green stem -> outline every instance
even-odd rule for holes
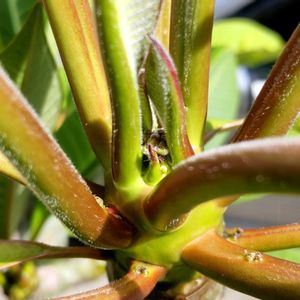
[[[113,141],[112,174],[117,187],[124,190],[140,185],[142,181],[141,174],[141,165],[142,154],[141,150],[142,138],[142,126],[140,118],[140,104],[138,82],[138,63],[135,51],[139,51],[138,43],[135,50],[133,46],[136,36],[134,33],[130,34],[130,29],[134,20],[130,20],[127,14],[129,10],[127,2],[97,0],[96,2],[101,13],[97,15],[99,27],[99,35],[101,43],[101,49],[105,57],[106,67],[109,77],[109,82],[112,95],[113,119]],[[131,15],[136,8],[132,7]],[[128,32],[124,33],[127,27]]]
[[[277,226],[263,228],[253,229],[239,229],[225,230],[225,234],[229,231],[228,240],[242,247],[254,250],[263,251],[263,252],[270,251],[300,247],[300,224],[291,224],[287,225]]]
[[[284,135],[288,130],[298,115],[300,108],[300,26],[299,24],[288,42],[284,50],[274,66],[268,78],[250,111],[243,125],[231,141],[234,142],[262,137]]]
[[[109,169],[111,162],[111,137],[112,127],[110,99],[107,83],[102,60],[100,53],[94,19],[89,5],[88,0],[75,0],[67,1],[43,0],[64,65],[81,119],[90,141],[97,156],[100,160],[105,169]]]
[[[145,213],[149,220],[156,228],[164,231],[172,221],[187,213],[201,203],[221,197],[233,196],[238,194],[258,192],[289,193],[300,193],[299,177],[300,173],[300,164],[299,160],[300,150],[300,139],[287,139],[273,138],[223,146],[218,150],[206,152],[187,159],[182,163],[175,167],[172,172],[164,178],[144,203]]]
[[[267,255],[240,247],[219,237],[213,229],[186,246],[181,255],[183,261],[191,267],[197,270],[203,274],[238,291],[251,295],[260,299],[281,300],[291,300],[300,299],[300,265],[283,260],[278,259]]]
[[[187,130],[189,138],[195,152],[199,152],[203,147],[203,137],[207,111],[208,93],[208,84],[210,60],[211,38],[213,20],[214,4],[214,0],[176,0],[172,1],[171,22],[170,45],[170,51],[175,63],[181,83],[184,96],[185,104],[187,108],[186,119],[187,117]]]

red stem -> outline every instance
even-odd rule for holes
[[[187,159],[173,168],[172,172],[165,177],[163,179],[144,203],[145,214],[151,224],[156,228],[162,231],[167,231],[170,223],[174,220],[189,212],[198,205],[211,200],[222,197],[227,197],[216,201],[221,205],[229,204],[236,197],[229,197],[245,193],[261,192],[278,193],[300,193],[299,179],[300,169],[299,159],[300,151],[300,139],[289,139],[283,140],[279,138],[274,138],[255,141],[250,141],[224,146],[217,150],[211,151],[197,155]]]
[[[288,224],[290,225],[277,226],[255,229],[232,229],[226,230],[228,237],[228,240],[240,246],[250,249],[261,251],[269,251],[299,247],[300,247],[300,224]]]
[[[235,142],[262,137],[284,135],[293,123],[300,110],[300,26],[299,24],[288,42],[284,50],[274,66],[268,78],[250,111],[243,125],[231,141]]]
[[[185,263],[207,276],[234,289],[262,299],[283,300],[281,299],[290,300],[300,299],[300,265],[283,260],[278,259],[261,253],[246,249],[229,242],[217,235],[215,231],[211,230],[185,247],[182,253],[182,258]]]
[[[99,300],[97,299],[106,300],[140,300],[144,299],[152,290],[156,284],[161,278],[165,276],[166,272],[166,268],[158,266],[151,265],[144,263],[138,262],[134,262],[131,267],[130,272],[119,280],[113,282],[101,288],[90,291],[83,293],[67,297],[57,298],[54,300],[71,300],[92,299]]]

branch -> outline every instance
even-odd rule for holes
[[[53,213],[81,239],[86,243],[105,248],[126,247],[132,242],[132,228],[119,217],[108,213],[105,207],[94,197],[86,184],[54,139],[49,135],[23,97],[17,90],[2,69],[0,69],[0,149],[28,182],[28,186],[33,192],[49,209]]]
[[[104,253],[97,249],[86,247],[56,247],[40,243],[28,241],[12,240],[0,240],[0,270],[2,270],[28,261],[40,259],[69,258],[86,258],[102,260],[108,258],[107,252]]]
[[[236,228],[230,229],[226,229],[224,233],[224,237],[227,237],[228,240],[242,247],[263,252],[277,250],[293,248],[300,247],[300,224],[288,224],[290,225],[277,226],[255,229],[242,229]]]
[[[83,299],[120,300],[140,300],[145,299],[155,286],[159,279],[165,276],[166,272],[166,268],[158,266],[151,265],[144,263],[138,262],[134,262],[131,267],[130,272],[119,280],[112,283],[102,288],[96,289],[88,292],[66,297],[58,298],[52,300],[76,300]]]
[[[204,141],[204,143],[206,143],[212,139],[216,134],[228,131],[234,129],[238,128],[243,124],[245,120],[243,119],[239,119],[237,120],[223,124],[219,127],[213,129],[205,134]]]
[[[298,115],[300,108],[300,26],[299,24],[288,42],[284,50],[274,66],[268,78],[250,111],[243,125],[233,138],[232,141],[235,142],[262,137],[284,135],[288,130]]]
[[[208,91],[208,84],[210,60],[211,38],[213,20],[214,4],[213,0],[177,0],[172,1],[171,16],[170,51],[176,65],[184,96],[185,104],[187,108],[186,116],[187,122],[187,130],[190,141],[195,151],[198,152],[203,148],[203,141],[204,129],[207,111]]]
[[[97,156],[100,160],[105,169],[109,169],[111,161],[111,139],[112,127],[110,99],[104,68],[99,48],[96,28],[93,15],[89,6],[88,0],[75,0],[67,1],[43,0],[54,35],[59,49],[81,119],[91,144]]]
[[[300,163],[299,159],[300,151],[300,139],[287,139],[273,138],[246,142],[224,146],[216,150],[197,155],[186,160],[174,168],[172,172],[164,178],[158,186],[144,203],[144,207],[146,215],[151,223],[158,229],[165,231],[169,223],[192,210],[197,205],[213,199],[247,193],[275,193],[279,192],[284,193],[300,193],[299,177],[300,173]]]
[[[281,300],[282,299],[289,300],[300,299],[300,265],[268,256],[261,253],[245,249],[227,241],[218,236],[215,231],[211,230],[186,246],[182,253],[182,260],[190,266],[207,276],[238,291],[263,299]]]

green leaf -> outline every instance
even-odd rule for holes
[[[278,258],[283,259],[297,263],[300,263],[300,248],[294,248],[296,249],[292,249],[273,251],[267,252],[268,255],[273,256]]]
[[[179,81],[177,76],[175,67],[170,57],[166,51],[158,41],[154,37],[150,37],[152,43],[146,65],[146,86],[150,97],[158,113],[164,128],[169,151],[170,151],[173,166],[189,156],[192,155],[193,151],[189,142],[186,131],[185,116],[185,110],[182,92]]]
[[[8,44],[21,28],[28,14],[36,1],[37,0],[1,0],[0,19],[0,51]]]
[[[8,73],[21,89],[24,94],[41,117],[48,128],[53,128],[61,108],[61,103],[62,99],[61,88],[57,68],[48,46],[44,31],[44,24],[41,4],[36,5],[22,30],[4,51],[0,55],[0,61]]]
[[[183,92],[185,104],[187,108],[187,132],[192,145],[196,152],[203,149],[203,139],[204,129],[207,111],[209,70],[210,62],[211,36],[213,19],[214,5],[214,0],[172,0],[171,20],[170,41],[170,52],[176,65]]]
[[[101,254],[98,250],[90,248],[78,247],[54,247],[50,246],[40,243],[25,241],[13,240],[0,240],[0,270],[31,260],[38,259],[60,258],[75,257],[80,257],[101,259],[102,258]]]
[[[212,43],[213,47],[220,47],[232,50],[237,56],[239,63],[253,66],[274,61],[281,51],[284,45],[284,39],[277,33],[255,21],[249,19],[239,18],[233,18],[217,21],[213,28]]]
[[[209,98],[208,109],[208,121],[217,119],[226,120],[236,119],[239,108],[239,97],[236,73],[237,66],[235,56],[231,51],[222,49],[214,49],[212,53],[212,63],[210,73]],[[205,147],[207,149],[213,148],[223,144],[228,136],[228,133],[222,133],[210,141]]]
[[[136,189],[142,187],[141,174],[141,160],[142,126],[140,118],[140,103],[138,83],[138,70],[141,65],[146,50],[149,44],[149,40],[146,34],[151,34],[154,30],[159,11],[160,0],[141,1],[131,0],[124,1],[120,0],[109,1],[103,0],[97,0],[99,32],[102,52],[106,60],[112,97],[112,104],[114,117],[113,140],[113,177],[118,187],[125,189],[133,185]]]

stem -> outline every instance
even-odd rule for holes
[[[159,279],[165,276],[166,272],[166,268],[158,266],[151,265],[144,263],[138,262],[134,262],[130,268],[130,272],[119,280],[112,283],[102,288],[97,289],[84,293],[67,297],[56,298],[55,300],[66,300],[70,299],[75,300],[83,299],[122,300],[140,300],[145,299],[155,286]]]
[[[64,65],[72,90],[79,113],[90,142],[97,156],[100,160],[105,169],[109,169],[111,161],[111,135],[112,129],[111,110],[109,92],[99,47],[95,24],[88,0],[75,0],[67,1],[43,0]]]
[[[30,241],[18,240],[0,240],[0,248],[2,252],[0,258],[0,270],[2,270],[29,261],[42,259],[77,258],[85,258],[101,260],[106,260],[110,258],[108,254],[110,252],[104,252],[98,249],[87,247],[55,247],[40,243]]]
[[[108,256],[106,252],[102,252],[98,249],[87,247],[64,247],[66,248],[60,247],[53,247],[52,253],[47,253],[41,257],[38,258],[41,259],[51,259],[64,258],[62,259],[69,258],[86,258],[102,260],[107,260],[109,256]]]
[[[110,215],[104,207],[99,204],[84,181],[54,139],[46,131],[31,108],[23,97],[17,90],[2,69],[0,69],[0,149],[28,182],[28,186],[33,192],[49,209],[53,213],[81,239],[86,243],[105,248],[126,247],[132,242],[132,228],[118,216]]]
[[[223,146],[218,150],[206,152],[187,159],[182,163],[175,167],[172,172],[164,178],[144,203],[144,207],[146,215],[151,223],[158,229],[164,231],[172,221],[191,211],[196,206],[207,201],[222,197],[232,196],[245,193],[266,192],[300,193],[299,179],[300,171],[300,164],[299,160],[300,150],[300,139],[287,139],[273,138]],[[221,200],[219,199],[217,201],[221,204]]]
[[[142,184],[141,169],[142,151],[141,153],[142,135],[142,126],[140,116],[140,101],[138,83],[138,70],[141,57],[135,52],[142,52],[140,48],[144,39],[138,39],[137,36],[142,37],[143,32],[135,33],[137,29],[134,25],[135,18],[138,16],[147,20],[148,11],[142,14],[144,7],[134,6],[129,10],[130,3],[119,1],[111,1],[97,0],[96,2],[101,13],[97,15],[98,26],[102,52],[105,59],[107,72],[109,76],[109,81],[112,97],[113,120],[112,161],[112,175],[118,189],[122,190],[136,189]],[[129,13],[133,15],[132,20],[128,15]],[[143,29],[143,24],[141,24],[139,29]]]
[[[300,298],[300,265],[283,260],[277,259],[259,252],[255,252],[238,246],[223,239],[216,234],[213,229],[186,246],[182,253],[182,260],[190,266],[207,276],[217,281],[241,292],[263,299],[282,300],[280,299],[292,300]]]
[[[224,132],[229,131],[233,129],[239,128],[243,124],[245,120],[243,119],[240,119],[230,122],[227,123],[206,133],[204,138],[204,142],[205,144],[209,141],[217,134]]]
[[[290,225],[277,226],[255,229],[239,229],[225,230],[225,234],[229,232],[228,236],[229,238],[228,240],[242,247],[263,252],[277,250],[300,247],[300,224],[288,224]]]
[[[269,136],[284,135],[293,123],[297,116],[300,110],[300,26],[299,24],[288,42],[284,50],[274,66],[268,78],[249,113],[243,125],[233,138],[231,142],[235,142]]]
[[[190,141],[195,151],[198,152],[203,148],[203,137],[207,111],[208,93],[208,84],[210,60],[211,38],[213,20],[214,4],[213,0],[177,0],[172,1],[171,22],[170,47],[170,52],[174,60],[182,86],[185,103],[187,110],[186,116],[187,120],[187,130]]]

